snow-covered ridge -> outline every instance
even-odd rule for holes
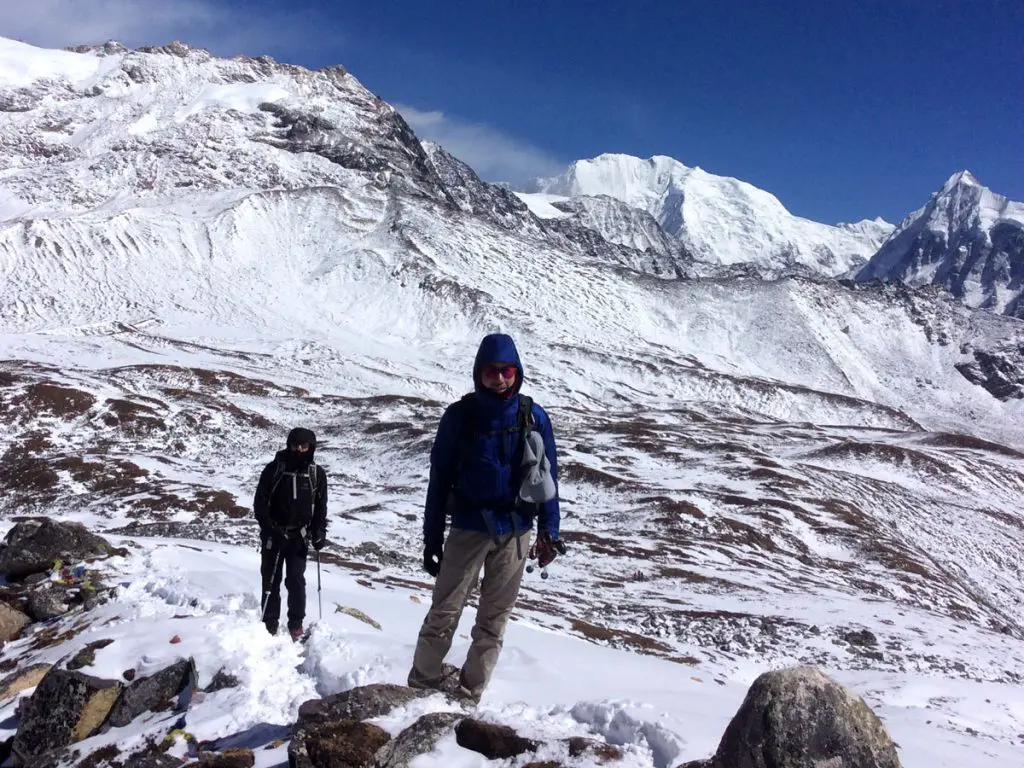
[[[16,87],[26,86],[38,80],[62,80],[75,84],[88,82],[96,75],[104,62],[96,56],[67,51],[42,49],[0,36],[0,84]]]
[[[575,161],[561,176],[537,180],[528,191],[572,197],[607,195],[651,214],[668,233],[679,238],[696,258],[713,263],[728,265],[746,263],[774,270],[799,263],[823,275],[840,275],[869,259],[892,226],[880,221],[835,227],[791,215],[774,195],[738,179],[710,174],[699,168],[691,168],[668,156],[655,156],[645,160],[624,154],[604,154],[592,159]]]
[[[147,51],[128,51],[116,44],[89,49],[84,53],[45,51],[11,41],[0,41],[0,52],[7,64],[0,71],[0,156],[7,171],[4,178],[6,216],[48,217],[93,212],[106,216],[139,205],[160,206],[204,196],[235,197],[250,191],[351,184],[353,172],[396,173],[396,183],[410,184],[426,195],[445,198],[439,182],[427,169],[425,153],[401,117],[338,66],[315,72],[263,58],[217,59],[204,50],[177,44]]]

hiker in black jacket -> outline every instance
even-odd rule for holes
[[[293,641],[302,637],[306,603],[305,570],[309,544],[319,552],[326,540],[327,477],[325,470],[313,462],[317,439],[311,430],[297,427],[289,433],[285,450],[278,451],[274,460],[266,465],[261,474],[253,505],[255,517],[260,527],[262,560],[261,569],[263,593],[262,619],[271,635],[277,633],[281,609],[280,588],[282,574],[286,571],[285,584],[288,595],[288,629]]]

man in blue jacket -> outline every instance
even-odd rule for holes
[[[431,452],[431,469],[424,516],[424,569],[436,578],[431,607],[421,629],[408,682],[412,687],[448,689],[454,681],[443,680],[442,663],[449,650],[469,593],[483,568],[476,622],[468,655],[459,677],[457,694],[477,702],[489,680],[502,648],[504,630],[518,596],[535,517],[539,535],[534,549],[542,568],[566,550],[559,539],[556,448],[551,423],[545,411],[519,392],[525,376],[513,339],[505,334],[491,334],[482,339],[473,367],[474,392],[448,407],[442,416]],[[550,497],[538,503],[522,501],[524,443],[528,432],[538,433],[543,439],[542,467],[550,473]],[[445,542],[446,516],[451,515],[451,530]]]

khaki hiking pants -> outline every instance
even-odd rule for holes
[[[471,633],[472,641],[460,678],[460,686],[478,699],[489,681],[502,647],[504,631],[518,595],[533,531],[525,531],[520,536],[520,548],[524,558],[519,559],[514,533],[501,537],[497,545],[488,533],[452,528],[445,544],[440,571],[435,584],[431,607],[422,625],[408,682],[413,687],[436,687],[442,679],[442,663],[450,648],[462,613],[482,566],[484,570],[475,625]]]

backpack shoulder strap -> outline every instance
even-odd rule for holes
[[[310,462],[308,470],[308,480],[309,480],[312,497],[316,498],[318,479],[318,468],[315,462]]]
[[[536,425],[536,420],[533,413],[533,407],[534,403],[531,397],[520,394],[518,402],[517,419],[518,428],[521,436],[521,440],[524,440],[527,433],[533,430]]]
[[[272,495],[283,476],[285,471],[284,461],[274,461],[274,471],[272,477],[270,493]]]
[[[468,393],[461,398],[458,404],[460,420],[459,453],[459,463],[463,464],[472,446],[476,430],[476,408],[475,393]]]

